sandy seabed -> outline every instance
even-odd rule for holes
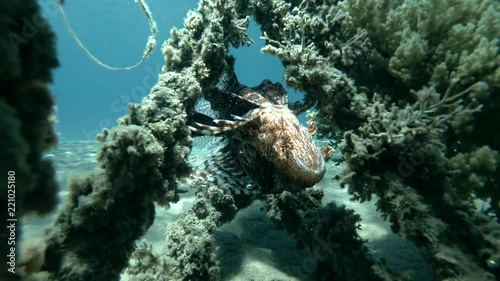
[[[316,262],[307,250],[298,249],[296,239],[282,230],[277,229],[274,224],[267,219],[265,212],[261,210],[262,202],[256,201],[249,207],[240,211],[233,221],[220,227],[215,234],[215,241],[217,248],[217,256],[221,264],[222,281],[285,281],[314,280]],[[395,272],[413,271],[416,281],[432,280],[431,274],[414,246],[391,232],[388,222],[383,221],[373,202],[358,203],[350,201],[346,190],[341,188],[333,178],[342,168],[329,161],[327,165],[327,172],[324,179],[316,186],[324,191],[323,203],[334,201],[338,204],[343,204],[359,213],[362,218],[360,235],[367,240],[371,251],[377,259],[384,259],[389,268]],[[70,177],[88,175],[97,165],[96,157],[99,143],[88,141],[61,141],[57,149],[44,157],[54,158],[60,189],[60,206],[64,204],[68,194],[68,182]],[[164,249],[165,229],[186,210],[190,209],[194,198],[194,190],[181,195],[180,200],[168,209],[157,207],[155,222],[143,238],[152,244],[154,252],[161,253]],[[55,213],[43,218],[29,216],[23,220],[23,238],[41,237],[44,228],[50,227],[56,217]],[[208,147],[195,147],[191,156],[201,161],[207,155]],[[121,280],[128,280],[124,273]]]

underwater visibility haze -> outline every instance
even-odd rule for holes
[[[2,187],[0,191],[0,280],[52,281],[61,280],[89,281],[218,280],[250,281],[347,280],[351,281],[402,280],[492,281],[500,279],[500,122],[500,0],[277,0],[121,1],[4,0],[0,4],[0,86],[0,164]]]

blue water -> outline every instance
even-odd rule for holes
[[[61,66],[54,71],[52,90],[56,96],[59,122],[56,127],[62,138],[69,140],[91,140],[104,128],[114,127],[118,118],[129,113],[128,102],[139,103],[157,81],[157,76],[165,62],[161,52],[161,45],[169,36],[171,27],[182,28],[184,18],[188,10],[197,8],[197,0],[147,0],[159,30],[156,37],[158,43],[152,55],[139,67],[129,71],[117,71],[109,70],[97,65],[89,59],[70,36],[57,9],[56,0],[39,1],[46,18],[56,34],[58,55]],[[139,61],[143,53],[149,32],[148,22],[138,5],[132,0],[78,0],[76,1],[65,1],[64,10],[72,27],[85,46],[103,63],[116,67],[124,67],[132,65]],[[251,86],[258,85],[264,78],[276,82],[282,82],[284,70],[277,58],[259,53],[264,41],[259,39],[261,32],[253,22],[248,33],[255,42],[252,46],[230,51],[236,56],[236,72],[241,83]],[[290,100],[300,99],[301,95],[289,88]]]

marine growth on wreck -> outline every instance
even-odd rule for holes
[[[50,90],[54,69],[59,66],[54,34],[35,0],[19,1],[7,0],[0,3],[1,63],[0,126],[4,135],[0,140],[1,193],[0,280],[255,280],[256,276],[275,280],[499,280],[500,276],[500,172],[500,129],[498,124],[500,95],[500,2],[495,0],[344,0],[260,1],[199,0],[197,8],[186,13],[182,28],[171,28],[169,38],[160,46],[164,61],[154,84],[141,102],[128,104],[128,113],[98,135],[99,148],[93,157],[98,162],[86,173],[62,180],[58,168],[64,157],[57,152],[76,147],[58,138],[56,100]],[[388,246],[363,232],[369,222],[360,210],[371,205],[390,227],[424,263],[418,273],[412,268],[397,268],[375,251]],[[232,50],[263,41],[262,54],[278,57],[284,69],[283,82],[265,80],[254,86],[239,82]],[[40,237],[30,237],[23,226],[30,214],[55,216]],[[155,45],[155,11],[141,0],[137,3],[148,21],[151,34],[139,65],[150,55]],[[230,259],[246,262],[235,254],[254,256],[264,274],[237,273],[242,264],[229,268]],[[243,247],[245,239],[263,246],[273,234],[283,240],[270,243],[273,258],[265,259],[265,252]],[[224,229],[238,221],[247,222],[232,239]],[[283,275],[271,276],[265,268],[285,260],[292,264],[278,266]],[[302,93],[300,101],[291,102],[283,84]],[[107,66],[89,52],[69,26],[70,33],[94,62]],[[260,30],[261,38],[250,38],[248,28],[253,20]],[[161,247],[147,240],[160,229]],[[181,202],[190,204],[167,222]],[[232,248],[219,242],[225,239],[242,243]],[[28,27],[36,19],[36,32],[27,33]],[[64,8],[64,1],[54,0],[56,7]],[[291,247],[286,242],[295,241],[299,248]],[[195,153],[204,141],[207,148]],[[341,201],[341,195],[357,204]],[[299,121],[305,111],[307,122]]]

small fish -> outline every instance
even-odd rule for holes
[[[212,110],[218,114],[217,119],[199,112],[193,112],[190,130],[194,136],[219,136],[224,138],[225,145],[223,149],[225,161],[232,161],[232,165],[237,173],[224,171],[225,175],[233,173],[235,178],[241,178],[241,171],[252,180],[262,194],[277,194],[285,190],[296,191],[312,186],[321,180],[325,173],[325,161],[322,152],[318,147],[308,129],[301,125],[293,110],[289,110],[287,94],[281,84],[265,80],[259,85],[255,87],[247,87],[238,83],[234,77],[221,88],[215,88],[208,91],[205,95],[205,99],[211,104]],[[216,162],[210,165],[215,166]]]

